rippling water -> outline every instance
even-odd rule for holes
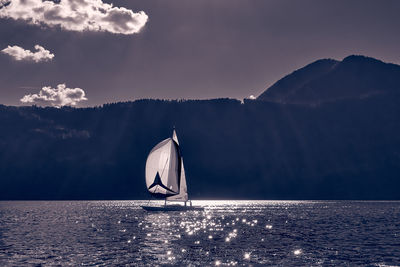
[[[26,202],[0,202],[0,266],[79,266],[111,266],[116,265],[139,266],[143,265],[154,266],[174,265],[183,266],[269,266],[400,266],[400,202],[330,201],[194,201],[195,205],[206,206],[205,211],[170,212],[164,213],[146,212],[139,207],[145,201],[77,201],[61,202],[57,201],[43,202],[30,201]]]

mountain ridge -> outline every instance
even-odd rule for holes
[[[98,107],[78,108],[64,107],[60,108],[29,106],[16,107],[0,105],[0,200],[79,199],[147,199],[148,195],[144,180],[144,167],[148,153],[159,141],[171,136],[173,126],[176,126],[184,157],[189,196],[195,199],[383,199],[400,200],[400,170],[400,98],[397,75],[399,66],[388,64],[372,59],[355,56],[339,61],[329,59],[315,62],[278,81],[276,86],[268,94],[275,98],[254,100],[219,99],[178,101],[158,100],[141,100],[108,104]]]
[[[399,93],[400,87],[400,66],[392,63],[386,63],[380,60],[360,55],[351,55],[340,61],[329,59],[318,60],[285,76],[267,89],[257,98],[259,100],[283,103],[302,104],[318,104],[350,98],[363,98],[378,94],[395,93]]]
[[[144,167],[149,150],[160,141],[170,136],[175,124],[181,143],[190,198],[198,199],[400,199],[398,174],[400,170],[400,119],[400,97],[379,95],[361,100],[349,99],[318,106],[291,105],[261,101],[247,101],[243,103],[237,100],[223,99],[208,101],[181,101],[143,100],[125,103],[108,104],[101,107],[83,108],[0,107],[0,199],[146,199],[148,196],[144,181]]]

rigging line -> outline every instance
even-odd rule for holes
[[[161,178],[165,170],[167,164],[169,160],[169,158],[167,158],[167,159],[162,172],[160,176],[160,178]]]
[[[157,188],[159,185],[157,184],[154,190],[154,194],[156,192]]]

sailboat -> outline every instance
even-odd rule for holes
[[[147,189],[152,196],[159,199],[164,199],[164,206],[140,206],[147,211],[159,211],[194,210],[203,210],[203,207],[194,207],[188,197],[186,178],[185,173],[182,154],[181,153],[178,138],[175,129],[173,131],[172,137],[164,140],[157,144],[150,152],[147,158],[145,170],[145,177]],[[167,205],[167,201],[172,202],[181,202],[181,204],[172,204]]]

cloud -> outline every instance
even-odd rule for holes
[[[41,105],[50,105],[55,107],[70,106],[75,106],[78,102],[86,100],[85,93],[83,89],[79,88],[67,88],[65,84],[60,84],[55,88],[51,88],[50,86],[44,87],[40,90],[38,94],[28,94],[19,100],[23,103],[29,103]]]
[[[143,10],[135,14],[132,10],[122,7],[114,7],[112,4],[104,3],[100,0],[57,0],[52,1],[34,0],[0,0],[0,18],[10,18],[16,20],[23,20],[35,25],[58,26],[65,30],[74,31],[95,31],[108,32],[118,34],[131,34],[138,33],[144,26],[149,18]]]
[[[52,60],[54,56],[50,51],[39,45],[35,45],[35,52],[29,51],[31,50],[26,50],[21,47],[14,45],[16,46],[9,46],[1,51],[2,53],[7,54],[14,58],[14,59],[19,61],[23,60],[39,62]]]

